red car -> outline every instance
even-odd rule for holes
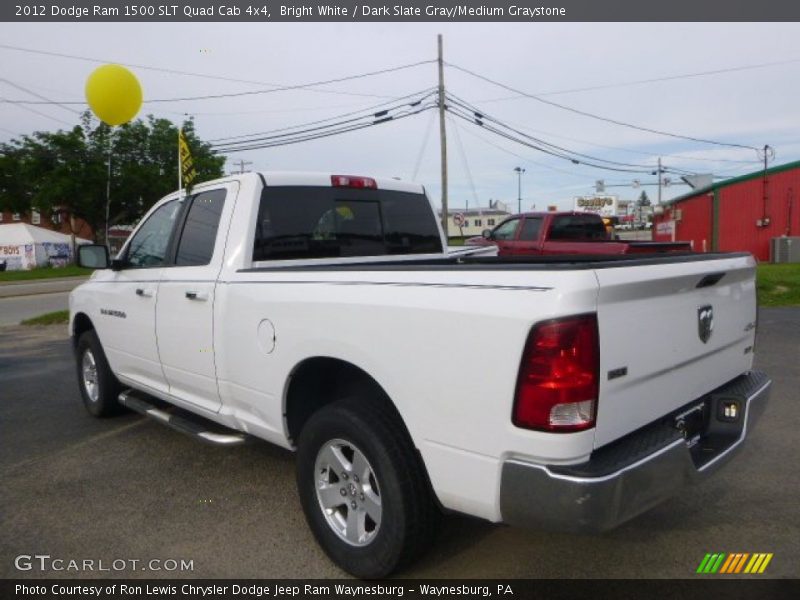
[[[692,252],[689,242],[674,242],[626,241],[614,239],[607,230],[602,218],[598,214],[579,212],[541,212],[515,215],[506,219],[492,230],[485,230],[482,236],[467,239],[464,245],[497,245],[499,256],[570,254],[618,254],[680,252]]]

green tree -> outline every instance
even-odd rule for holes
[[[0,208],[20,213],[33,209],[48,213],[60,208],[89,222],[99,239],[105,224],[109,153],[111,158],[111,183],[110,224],[132,223],[137,221],[157,200],[177,188],[177,149],[178,129],[171,121],[148,116],[112,130],[107,125],[97,122],[88,111],[82,115],[81,124],[69,131],[39,132],[0,145]],[[191,149],[198,175],[197,182],[223,176],[225,158],[213,154],[209,145],[197,137],[192,119],[183,122],[183,130]]]
[[[644,189],[637,200],[637,206],[640,207],[649,206],[651,205],[651,201],[648,196],[646,191]]]

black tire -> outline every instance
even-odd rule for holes
[[[312,416],[302,430],[298,445],[297,468],[297,482],[301,503],[308,523],[319,544],[336,564],[354,576],[368,579],[384,577],[422,554],[430,545],[435,534],[440,515],[433,498],[424,468],[402,423],[393,412],[367,398],[350,397],[325,406]],[[320,478],[328,478],[319,467],[317,460],[322,450],[337,441],[343,441],[362,453],[375,477],[369,479],[380,498],[380,524],[364,535],[371,537],[361,545],[352,545],[330,524],[317,493]],[[346,509],[349,516],[349,501],[364,501],[364,494],[347,495],[343,492],[344,505],[335,511],[340,518]],[[333,485],[341,488],[333,491],[348,490],[348,482],[341,480]],[[362,482],[362,492],[368,489],[368,483]],[[370,517],[366,516],[365,527],[369,527]]]
[[[101,344],[94,330],[85,331],[80,337],[76,349],[76,370],[79,388],[84,405],[89,413],[96,417],[109,417],[122,412],[122,407],[117,400],[121,390],[121,385],[114,375],[109,366]],[[84,374],[84,360],[94,363],[96,390],[92,390],[90,384]]]

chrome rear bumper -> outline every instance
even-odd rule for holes
[[[517,460],[505,461],[502,471],[500,502],[503,521],[510,524],[563,531],[596,532],[610,529],[640,514],[672,496],[683,487],[702,480],[728,461],[742,445],[753,426],[765,409],[772,382],[763,372],[750,371],[688,406],[704,403],[705,423],[702,433],[687,440],[673,424],[674,416],[663,419],[595,452],[588,463],[566,467],[539,465]],[[734,421],[729,417],[732,413],[739,414]]]

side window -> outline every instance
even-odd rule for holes
[[[534,241],[538,240],[541,228],[542,219],[538,218],[525,218],[520,236],[520,240],[530,241]]]
[[[520,219],[518,218],[513,218],[503,223],[496,228],[493,233],[493,239],[498,240],[508,240],[513,239]]]
[[[172,200],[158,208],[143,224],[130,241],[126,254],[127,263],[130,267],[137,268],[159,267],[164,264],[167,248],[177,215],[181,204],[176,200]]]
[[[221,214],[223,209],[226,195],[226,190],[216,190],[197,194],[192,198],[179,243],[175,262],[175,266],[196,266],[209,264],[214,251]]]

